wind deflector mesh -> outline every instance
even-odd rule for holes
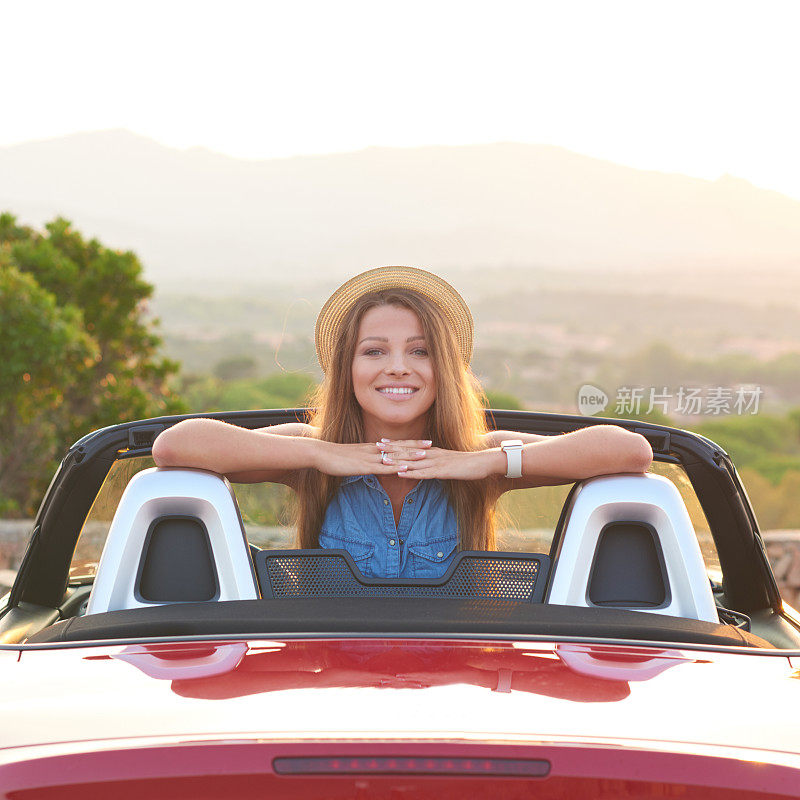
[[[490,598],[523,602],[542,602],[550,557],[541,554],[464,551],[458,553],[444,576],[436,579],[378,579],[363,577],[347,550],[317,549],[312,550],[263,550],[256,554],[256,567],[263,598],[341,597]]]

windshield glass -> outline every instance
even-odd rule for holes
[[[503,495],[499,504],[497,549],[514,552],[549,553],[560,514],[572,484],[510,491]],[[136,473],[155,466],[151,457],[118,458],[112,466],[83,524],[70,567],[70,580],[74,582],[91,580],[94,576],[113,517],[127,484]],[[261,483],[257,484],[232,484],[249,542],[260,549],[288,549],[295,546],[295,533],[292,523],[292,490],[280,484]],[[697,536],[709,576],[716,582],[721,582],[721,572],[717,553],[708,523],[689,479],[681,466],[653,461],[650,471],[667,478],[677,487],[686,506]]]
[[[82,526],[70,566],[69,577],[71,581],[82,581],[93,578],[115,513],[125,488],[133,476],[144,469],[155,467],[155,463],[149,455],[145,457],[118,458],[112,465],[96,497]]]
[[[700,502],[688,476],[683,468],[679,465],[654,461],[648,471],[667,478],[676,486],[686,507],[700,547],[707,573],[711,579],[720,585],[722,581],[722,573],[717,549],[706,517],[702,509]]]

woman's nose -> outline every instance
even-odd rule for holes
[[[400,352],[395,352],[390,355],[386,368],[386,372],[393,374],[406,374],[410,371],[407,366],[404,353]]]

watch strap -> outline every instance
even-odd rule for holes
[[[501,442],[500,446],[507,458],[507,470],[505,478],[518,478],[522,476],[522,452],[523,444],[522,440],[516,439],[506,440]]]

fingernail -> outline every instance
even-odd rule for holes
[[[390,439],[386,438],[382,438],[381,441],[381,442],[386,443],[390,442]]]
[[[383,449],[385,446],[386,445],[382,442],[377,442],[376,445],[378,448]]]
[[[427,446],[433,445],[432,444],[432,440],[423,440],[423,444]]]
[[[408,467],[406,466],[401,466],[400,468],[399,466],[398,474],[403,472],[407,471]]]
[[[424,456],[426,453],[426,451],[422,450],[417,450],[419,451],[415,451],[415,455],[418,456]]]

